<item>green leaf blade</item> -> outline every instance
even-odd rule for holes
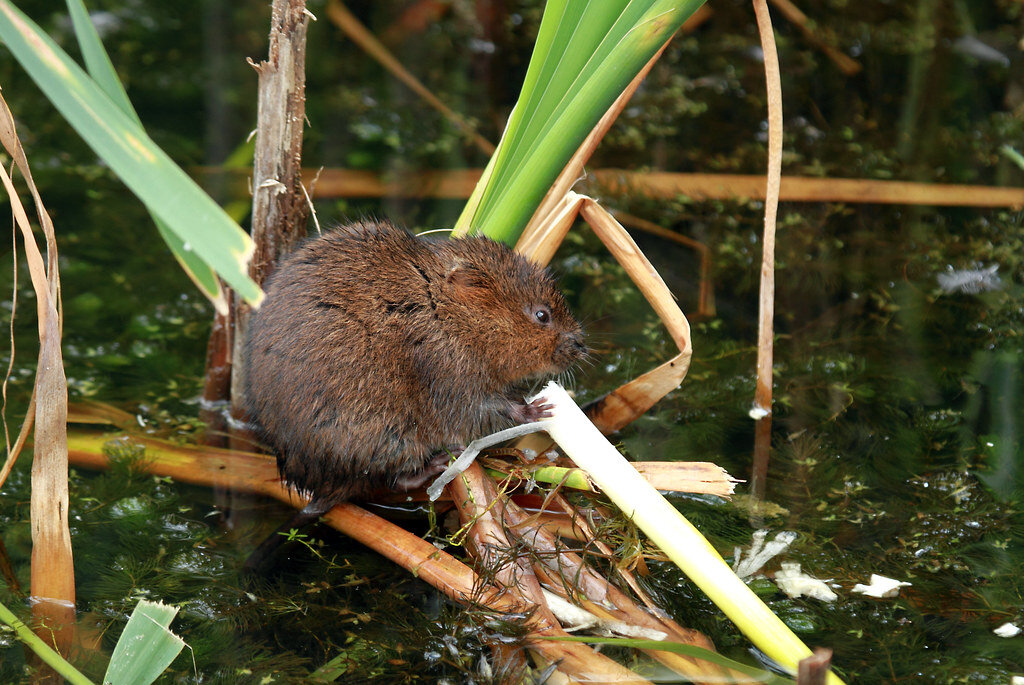
[[[82,0],[66,0],[67,5],[77,39],[89,74],[104,93],[137,125],[142,129],[142,124],[122,85]],[[178,263],[194,283],[212,303],[217,311],[226,315],[228,310],[228,304],[220,281],[211,267],[193,252],[187,249],[183,240],[163,221],[150,211],[154,224]]]
[[[179,609],[159,602],[140,599],[114,649],[103,683],[111,685],[147,685],[155,681],[173,661],[185,646],[184,642],[167,628]]]
[[[565,0],[547,4],[536,46],[520,96],[494,157],[490,177],[485,181],[475,208],[469,206],[467,217],[460,217],[459,225],[469,225],[472,232],[482,232],[498,240],[513,243],[558,174],[601,117],[651,57],[705,0]]]
[[[245,299],[257,306],[264,294],[248,275],[247,266],[253,250],[252,240],[230,217],[149,138],[142,129],[39,28],[6,0],[0,0],[0,37],[44,93],[82,137],[154,214],[181,239],[184,251],[193,253],[215,271]]]
[[[129,116],[141,127],[141,122],[120,82],[115,70],[105,50],[82,0],[67,0],[67,5],[75,34],[89,73],[96,83],[103,91],[123,112]]]

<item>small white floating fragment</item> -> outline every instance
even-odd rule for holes
[[[763,407],[757,406],[753,406],[748,413],[750,418],[756,421],[769,416],[771,412]]]
[[[976,294],[999,289],[1003,286],[1001,280],[997,273],[999,265],[993,265],[987,268],[954,270],[950,266],[946,272],[936,275],[941,289],[948,293],[958,292],[970,294]]]
[[[737,547],[734,552],[734,562],[733,569],[737,576],[744,578],[751,576],[758,571],[770,560],[787,549],[797,537],[795,532],[785,531],[778,533],[771,542],[765,543],[767,530],[763,529],[754,532],[750,549],[745,557]]]
[[[783,562],[779,571],[775,575],[775,582],[785,594],[791,598],[805,596],[827,602],[833,602],[839,597],[824,581],[812,577],[802,572],[799,563],[789,562]]]
[[[1015,637],[1021,633],[1022,629],[1013,623],[1007,622],[998,627],[993,630],[993,633],[997,636],[1005,638],[1010,638]]]
[[[911,586],[911,582],[900,581],[875,574],[871,574],[870,585],[856,584],[852,591],[858,593],[877,598],[888,598],[897,596],[901,587],[906,586]]]

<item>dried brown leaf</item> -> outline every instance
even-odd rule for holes
[[[34,182],[24,151],[17,136],[13,117],[5,101],[0,96],[0,141],[23,176],[34,201],[37,217],[45,237],[47,253],[45,261],[40,251],[28,217],[11,177],[0,167],[0,177],[9,197],[16,226],[22,234],[32,285],[36,295],[40,348],[30,418],[26,418],[16,447],[20,449],[30,424],[34,423],[31,508],[32,546],[31,593],[36,601],[33,605],[33,614],[46,625],[59,651],[66,654],[72,641],[75,592],[73,563],[68,522],[69,496],[66,422],[67,412],[67,386],[61,355],[61,306],[56,243],[53,227]],[[9,472],[17,453],[9,453],[4,472]]]

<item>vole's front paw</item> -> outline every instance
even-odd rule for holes
[[[528,423],[551,417],[553,406],[547,402],[546,398],[539,397],[527,404],[520,404],[514,405],[512,412],[512,418],[518,423]]]

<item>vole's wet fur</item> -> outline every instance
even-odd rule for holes
[[[277,450],[279,471],[287,484],[313,497],[305,516],[313,519],[343,500],[363,496],[377,488],[415,485],[439,472],[437,454],[447,448],[458,448],[491,431],[544,415],[543,405],[523,405],[524,383],[563,371],[585,353],[581,329],[547,271],[492,240],[477,237],[454,240],[427,241],[384,222],[361,221],[311,239],[281,262],[267,284],[267,299],[249,321],[247,403],[267,442]]]

